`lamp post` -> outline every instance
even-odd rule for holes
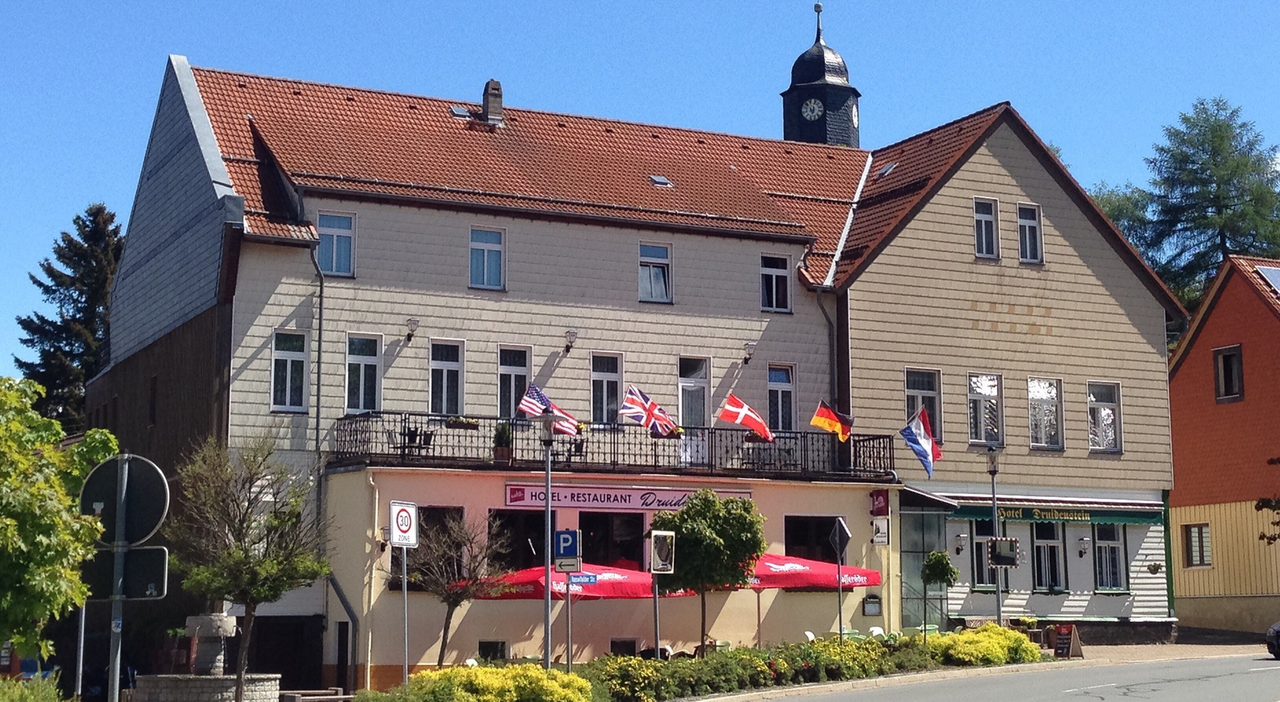
[[[544,668],[549,670],[551,666],[551,642],[552,638],[551,625],[552,553],[552,480],[551,476],[553,433],[553,426],[558,417],[547,407],[539,418],[541,426],[541,440],[544,448],[545,470],[544,515],[544,564],[545,568],[544,579],[544,651],[543,660]]]
[[[999,522],[996,486],[996,477],[999,471],[998,461],[1000,453],[1000,449],[994,445],[989,445],[987,449],[988,472],[991,477],[992,517],[992,523],[993,539],[999,536]],[[1001,584],[1002,569],[997,569],[995,581],[996,609],[997,624],[1003,627]],[[994,545],[994,540],[988,544],[988,560],[991,556],[991,550]]]

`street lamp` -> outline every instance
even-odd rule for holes
[[[988,445],[987,452],[988,472],[991,477],[992,517],[992,527],[993,539],[988,545],[988,559],[990,559],[995,537],[999,537],[999,520],[996,487],[996,477],[999,471],[998,461],[1001,449],[994,445]],[[997,624],[1003,627],[1001,584],[1000,580],[1003,569],[997,569],[995,581],[996,609]]]
[[[541,440],[544,448],[545,466],[544,519],[544,567],[544,654],[543,658],[544,668],[549,670],[551,666],[551,613],[552,567],[552,481],[551,477],[553,430],[557,417],[548,406],[538,418],[541,428]]]

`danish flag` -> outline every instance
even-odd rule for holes
[[[718,418],[727,421],[741,425],[750,429],[769,442],[774,442],[774,437],[766,422],[759,413],[738,398],[731,392],[727,397],[724,405],[718,414]]]

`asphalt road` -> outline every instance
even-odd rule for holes
[[[874,702],[878,701],[911,702],[928,700],[1014,702],[1062,701],[1079,702],[1113,702],[1139,700],[1158,700],[1162,702],[1275,702],[1280,699],[1280,662],[1264,655],[1044,670],[918,683],[885,688],[816,695],[797,695],[788,699],[803,699],[807,702]]]

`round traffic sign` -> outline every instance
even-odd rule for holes
[[[396,517],[396,522],[397,530],[402,534],[409,534],[412,524],[412,516],[408,509],[402,507],[398,511]]]
[[[148,459],[136,455],[122,454],[108,459],[94,468],[85,480],[80,497],[80,514],[99,516],[105,528],[99,542],[107,546],[114,541],[118,483],[121,469],[127,462],[128,468],[124,487],[125,515],[125,541],[130,545],[137,545],[146,541],[156,533],[167,514],[170,498],[168,482],[160,469]]]

